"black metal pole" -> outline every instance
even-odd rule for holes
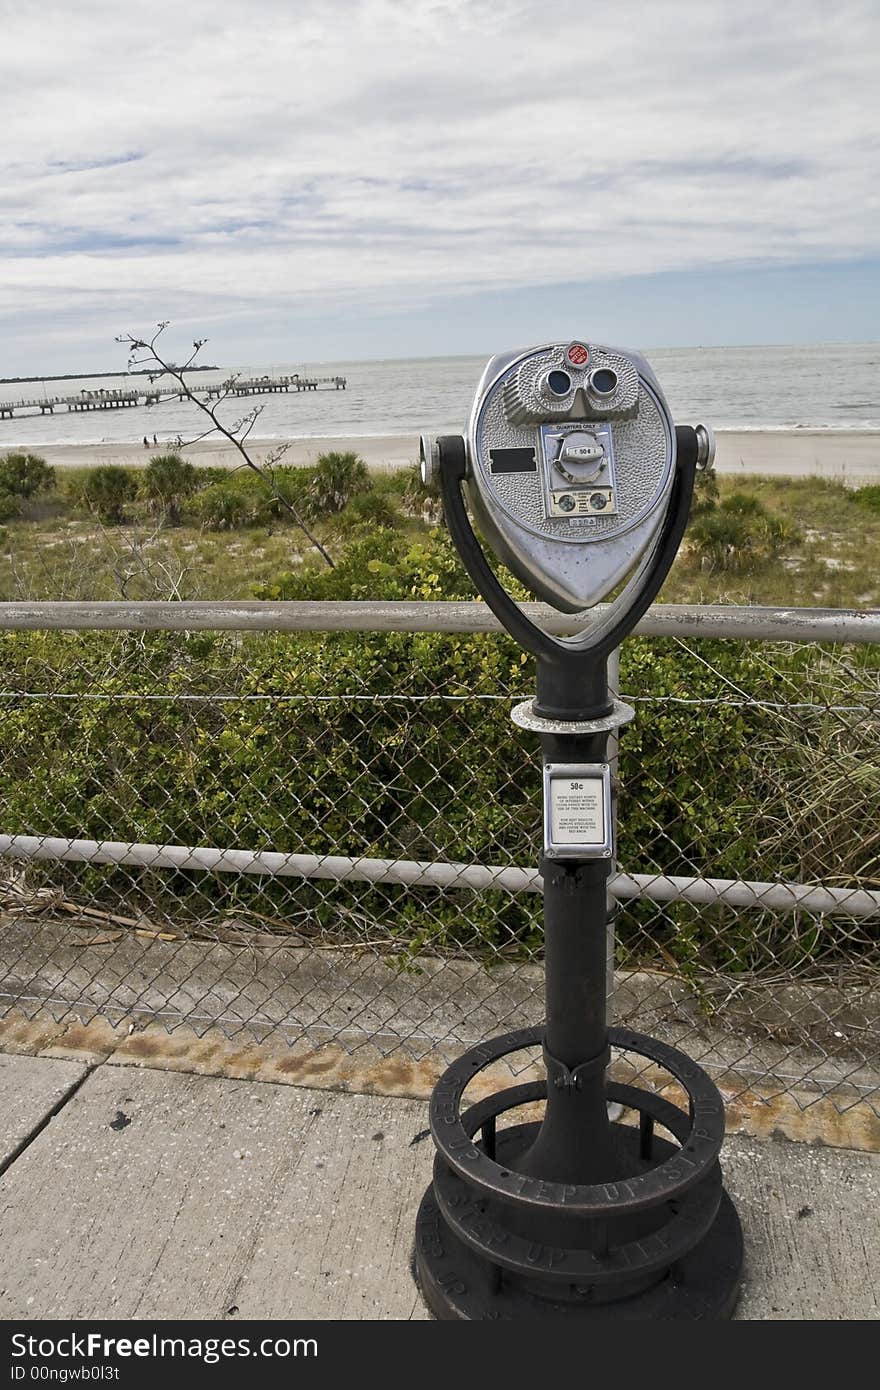
[[[589,1183],[607,1180],[619,1169],[619,1159],[608,1121],[605,1082],[608,1047],[606,992],[607,970],[607,859],[554,860],[542,859],[545,947],[545,982],[546,1014],[544,1055],[549,1076],[546,1116],[536,1139],[521,1161],[521,1171],[554,1181]],[[604,719],[611,710],[605,658],[591,658],[560,666],[538,658],[535,714],[560,722]],[[541,736],[542,754],[547,763],[590,764],[606,760],[608,732],[569,734],[561,731]]]

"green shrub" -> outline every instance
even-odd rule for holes
[[[313,467],[276,466],[265,470],[265,481],[261,481],[261,519],[267,522],[271,520],[292,521],[288,505],[304,520],[313,517],[313,499],[311,486],[315,471]]]
[[[26,452],[10,451],[0,461],[0,493],[23,499],[29,499],[37,494],[54,489],[56,480],[54,470],[41,457]]]
[[[392,499],[403,516],[420,521],[429,526],[438,526],[442,520],[442,503],[436,491],[427,489],[422,482],[418,465],[412,465],[392,472],[373,475],[373,490]]]
[[[5,522],[14,518],[20,514],[21,506],[21,499],[11,494],[0,492],[0,523]]]
[[[213,480],[206,492],[218,485],[223,487],[228,498],[237,497],[246,509],[250,523],[261,525],[273,520],[290,521],[291,517],[285,501],[291,504],[302,517],[310,516],[312,511],[310,487],[315,469],[289,466],[263,467],[260,472],[244,467],[228,470],[204,470],[221,475]]]
[[[195,486],[197,491],[203,490],[217,483],[226,483],[232,476],[232,470],[222,467],[206,465],[196,465],[196,471]]]
[[[510,703],[533,690],[534,668],[506,634],[467,637],[440,633],[350,633],[297,635],[7,633],[0,636],[6,692],[62,689],[91,695],[82,701],[10,700],[0,728],[0,789],[7,832],[92,838],[496,864],[534,864],[540,835],[540,757],[534,737],[511,728]],[[813,762],[821,712],[807,725],[774,711],[773,703],[821,696],[821,653],[775,649],[772,665],[761,647],[722,641],[679,642],[641,638],[623,645],[622,689],[640,697],[639,716],[621,737],[620,861],[630,872],[755,878],[798,877],[806,837],[822,855],[822,803],[807,836],[789,834],[792,789]],[[540,897],[493,892],[474,895],[327,883],[295,886],[297,907],[307,906],[316,923],[344,930],[351,908],[397,935],[403,949],[504,947],[507,954],[539,945]],[[771,923],[717,909],[623,903],[616,929],[622,960],[744,971],[797,951],[798,964],[842,948],[839,934],[783,915]],[[174,920],[185,925],[188,900],[203,921],[231,893],[238,910],[289,908],[292,882],[66,865],[51,872],[100,901],[123,893],[135,909],[164,894]],[[864,836],[864,807],[854,781],[834,841],[848,844],[852,877],[868,876],[873,848]],[[427,586],[436,598],[439,552],[400,556],[410,587]],[[755,702],[726,699],[731,688],[747,691]],[[209,695],[231,690],[242,698],[223,703]],[[396,573],[389,591],[401,594],[403,577]],[[693,700],[713,700],[710,718]]]
[[[377,472],[371,476],[373,488],[382,493],[391,494],[400,499],[404,498],[414,489],[421,491],[425,490],[422,484],[418,465],[411,465],[407,467],[399,467],[392,470]]]
[[[851,494],[852,500],[869,511],[880,513],[880,485],[872,484],[853,490]]]
[[[180,520],[183,506],[197,488],[197,469],[177,454],[153,456],[144,471],[141,486],[143,494],[150,503],[153,510],[168,524],[177,524]]]
[[[704,496],[687,532],[691,551],[713,572],[752,572],[779,556],[784,549],[801,538],[795,527],[770,511],[753,495],[737,492],[716,505],[710,496]]]
[[[254,519],[253,510],[245,493],[226,481],[215,483],[197,494],[195,501],[195,511],[203,526],[209,530],[219,531],[233,529],[245,526]]]
[[[125,521],[125,505],[137,495],[138,482],[130,470],[119,466],[107,465],[87,470],[71,489],[74,501],[99,517],[101,521],[110,524],[119,524]]]
[[[313,515],[318,516],[340,512],[355,495],[368,489],[372,483],[366,463],[353,451],[342,452],[332,451],[319,456],[311,481],[310,494]]]
[[[232,468],[210,468],[203,471],[210,475],[209,487],[219,483],[247,496],[261,496],[266,493],[271,475],[271,470],[258,470],[245,465]]]
[[[338,524],[342,529],[355,531],[363,527],[393,529],[400,519],[400,514],[393,501],[387,494],[372,489],[369,491],[360,493],[351,499],[342,512],[338,514]]]
[[[335,569],[306,567],[300,570],[280,573],[273,582],[254,586],[255,597],[268,600],[337,600],[474,598],[474,591],[446,532],[434,531],[413,540],[398,530],[380,527],[356,537],[335,557]]]

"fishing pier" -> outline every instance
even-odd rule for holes
[[[177,385],[160,387],[152,383],[144,387],[82,390],[77,395],[36,397],[28,399],[0,401],[0,419],[11,419],[22,415],[53,414],[58,410],[81,412],[97,410],[112,410],[157,405],[166,400],[185,400],[190,392]],[[230,378],[220,383],[191,389],[192,394],[209,401],[226,398],[329,389],[346,390],[347,380],[344,376],[306,377],[296,374],[278,377]]]

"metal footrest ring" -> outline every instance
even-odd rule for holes
[[[606,1084],[605,1096],[639,1115],[639,1126],[612,1124],[625,1175],[616,1181],[588,1184],[554,1182],[517,1172],[517,1158],[529,1149],[541,1127],[538,1121],[495,1130],[497,1116],[547,1097],[547,1079],[508,1087],[460,1112],[461,1097],[469,1081],[491,1063],[517,1050],[543,1044],[542,1028],[516,1031],[470,1050],[448,1069],[436,1086],[431,1105],[431,1127],[437,1149],[433,1181],[422,1202],[417,1223],[416,1273],[429,1307],[440,1318],[600,1317],[655,1318],[731,1317],[742,1266],[742,1236],[736,1212],[723,1189],[718,1156],[724,1132],[724,1103],[704,1071],[675,1048],[626,1029],[610,1029],[610,1046],[644,1056],[667,1070],[688,1095],[687,1111],[654,1092],[612,1081]],[[673,1137],[675,1144],[654,1134],[656,1125]]]
[[[448,1069],[436,1084],[431,1100],[430,1123],[435,1145],[450,1168],[488,1199],[493,1198],[529,1208],[564,1209],[573,1215],[606,1217],[631,1213],[677,1197],[699,1182],[718,1157],[724,1134],[724,1108],[720,1093],[703,1070],[687,1056],[668,1045],[624,1028],[609,1029],[611,1047],[636,1052],[668,1070],[689,1096],[691,1123],[678,1152],[646,1173],[617,1182],[588,1185],[563,1184],[525,1177],[494,1161],[474,1143],[462,1122],[460,1103],[465,1088],[478,1072],[511,1052],[544,1043],[542,1027],[515,1031],[469,1050]]]

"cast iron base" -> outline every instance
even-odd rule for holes
[[[560,1317],[589,1322],[605,1319],[684,1320],[695,1319],[724,1320],[732,1317],[738,1299],[743,1259],[741,1224],[732,1202],[723,1190],[714,1222],[699,1244],[647,1290],[617,1301],[595,1303],[591,1286],[571,1287],[567,1298],[542,1297],[516,1286],[512,1278],[466,1247],[444,1224],[431,1184],[425,1193],[418,1212],[415,1253],[415,1275],[425,1303],[435,1318],[442,1320],[535,1319]]]
[[[459,1101],[466,1081],[496,1058],[540,1040],[540,1030],[524,1030],[479,1046],[458,1060],[439,1081],[432,1098],[432,1131],[437,1147],[433,1180],[420,1205],[416,1227],[415,1274],[428,1307],[438,1319],[536,1318],[603,1319],[724,1319],[732,1317],[738,1296],[743,1260],[742,1234],[736,1210],[722,1187],[718,1157],[725,1121],[720,1095],[704,1072],[677,1050],[626,1030],[610,1030],[611,1044],[650,1057],[672,1072],[689,1096],[687,1112],[652,1092],[612,1082],[606,1086],[607,1098],[638,1114],[639,1124],[609,1124],[611,1143],[621,1166],[615,1181],[586,1185],[556,1183],[525,1174],[518,1167],[542,1128],[540,1122],[495,1129],[497,1115],[546,1096],[546,1082],[529,1083],[498,1092],[459,1115]],[[674,1144],[654,1134],[655,1122],[675,1137]]]

